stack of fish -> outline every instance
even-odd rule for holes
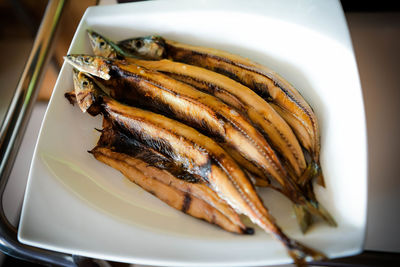
[[[156,36],[134,38],[115,43],[93,31],[88,31],[94,55],[69,55],[64,59],[73,66],[74,91],[65,94],[71,103],[78,103],[81,110],[95,116],[101,113],[104,117],[100,140],[91,152],[96,159],[120,171],[128,178],[169,205],[190,215],[217,225],[226,230],[240,234],[253,234],[253,229],[244,225],[238,214],[246,215],[255,224],[272,235],[286,247],[289,254],[298,265],[304,263],[308,258],[321,259],[324,255],[286,236],[262,202],[256,191],[257,186],[269,187],[280,192],[293,202],[294,208],[301,230],[305,232],[312,223],[312,216],[318,216],[332,226],[336,226],[335,221],[316,199],[313,189],[313,180],[324,187],[324,182],[319,160],[320,142],[318,122],[311,108],[294,87],[273,71],[249,60],[223,51],[179,43]]]

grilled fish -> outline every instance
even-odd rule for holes
[[[287,122],[292,128],[294,132],[305,149],[309,151],[316,166],[319,166],[320,142],[319,128],[317,119],[312,109],[297,90],[288,82],[278,74],[266,67],[253,62],[248,59],[220,50],[190,45],[168,40],[158,36],[149,36],[124,40],[118,43],[119,47],[128,53],[133,54],[148,59],[158,59],[167,58],[177,61],[209,69],[227,76],[237,81],[250,88],[266,100],[273,103],[286,114],[285,118]],[[318,167],[319,179],[320,183],[323,184],[322,175]]]
[[[100,78],[111,90],[111,95],[116,98],[132,105],[143,106],[157,112],[160,112],[181,120],[223,143],[235,149],[245,158],[250,161],[267,175],[272,178],[282,187],[281,189],[294,203],[305,206],[309,212],[321,217],[331,225],[337,225],[332,217],[320,212],[318,202],[308,200],[295,182],[286,172],[274,151],[260,133],[238,112],[212,96],[201,92],[190,86],[157,72],[148,70],[139,66],[116,60],[109,60],[99,57],[80,55],[70,55],[65,59],[77,68]]]
[[[203,182],[201,178],[186,172],[172,161],[160,153],[151,148],[128,136],[124,133],[108,119],[104,117],[103,127],[100,138],[95,148],[90,152],[97,159],[122,172],[126,177],[165,202],[169,205],[190,215],[197,218],[203,219],[211,223],[215,224],[228,231],[240,234],[252,234],[254,230],[245,226],[235,211]]]
[[[213,95],[228,104],[245,113],[250,120],[281,154],[293,169],[297,177],[301,176],[306,168],[306,162],[301,148],[296,138],[291,129],[273,108],[265,101],[250,89],[235,81],[215,72],[195,66],[172,61],[166,59],[157,61],[141,60],[119,54],[120,48],[116,49],[117,45],[94,31],[89,31],[88,33],[95,56],[100,56],[108,58],[125,58],[128,62],[167,74],[167,75],[191,85],[198,89]],[[250,163],[246,161],[246,166]]]
[[[233,208],[239,213],[246,215],[257,225],[267,232],[270,233],[286,247],[289,254],[298,265],[303,264],[307,257],[311,257],[316,260],[324,258],[323,254],[289,238],[279,227],[262,203],[249,179],[232,158],[214,141],[188,126],[161,115],[119,103],[100,91],[92,81],[82,73],[74,73],[74,85],[79,87],[76,93],[78,99],[78,92],[87,91],[92,97],[92,105],[86,106],[91,115],[101,114],[137,140],[176,162],[187,172],[202,178],[206,184]],[[93,89],[99,93],[92,95]],[[99,108],[92,108],[91,106],[99,106]]]
[[[148,69],[156,70],[176,79],[189,84],[200,90],[215,96],[230,105],[243,112],[266,138],[270,141],[274,148],[283,156],[287,170],[294,174],[292,178],[304,187],[303,183],[309,181],[309,177],[313,177],[313,165],[306,167],[305,159],[301,148],[296,138],[291,129],[286,123],[268,103],[250,89],[235,81],[225,76],[209,70],[195,66],[172,61],[166,59],[154,61],[148,60],[141,60],[134,58],[130,55],[123,55],[120,48],[113,42],[93,31],[89,30],[88,33],[92,48],[95,55],[115,59],[124,59],[130,63],[142,66]],[[252,178],[254,185],[263,187],[268,186],[281,191],[279,188],[273,187],[269,181],[261,179],[263,173],[251,162],[246,159],[234,149],[227,146],[222,145],[225,150],[245,169]],[[299,223],[300,228],[304,234],[311,224],[311,216],[307,210],[303,205],[294,204],[294,211]]]
[[[83,56],[79,55],[75,56],[70,55],[66,58],[74,66],[93,75],[104,79],[103,84],[110,88],[112,97],[134,106],[140,106],[178,119],[214,138],[225,145],[231,147],[240,153],[244,158],[253,163],[266,175],[272,177],[295,198],[299,193],[294,182],[289,178],[278,157],[265,139],[240,112],[212,96],[202,92],[184,83],[175,80],[163,74],[135,65],[116,60],[112,61],[99,57]],[[95,71],[96,67],[101,71]]]

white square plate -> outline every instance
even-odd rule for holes
[[[337,220],[339,226],[334,229],[319,221],[305,236],[301,234],[288,201],[276,193],[260,189],[260,194],[283,229],[290,236],[333,257],[352,255],[362,250],[366,220],[367,161],[365,120],[361,91],[356,64],[346,23],[339,1],[290,1],[156,1],[89,8],[84,15],[71,44],[69,53],[91,53],[86,29],[91,28],[114,40],[153,34],[186,43],[218,48],[250,58],[277,71],[297,88],[314,109],[321,124],[322,146],[322,165],[326,179],[326,189],[317,187],[318,198]],[[61,71],[45,116],[33,158],[23,207],[18,236],[22,243],[57,251],[117,261],[157,265],[182,266],[206,265],[211,266],[247,266],[288,263],[290,259],[281,245],[259,229],[251,236],[234,235],[202,221],[190,217],[171,208],[127,180],[117,171],[95,160],[87,151],[95,146],[98,136],[94,128],[101,128],[101,117],[94,118],[71,106],[62,94],[73,89],[71,67],[64,64]]]

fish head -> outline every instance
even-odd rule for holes
[[[94,91],[95,89],[94,84],[90,79],[90,78],[83,73],[78,70],[74,68],[73,71],[73,78],[74,86],[76,93],[86,91]]]
[[[111,41],[110,41],[96,32],[92,30],[87,30],[91,46],[93,51],[96,56],[101,56],[107,58],[115,59],[118,55],[116,50],[114,48]]]
[[[109,80],[110,79],[110,75],[109,73],[110,69],[106,59],[101,57],[96,56],[80,55],[69,55],[63,58],[74,67],[80,71],[87,73],[94,76],[99,77],[105,80]]]
[[[124,40],[118,43],[119,47],[123,50],[135,56],[147,59],[158,60],[166,57],[165,41],[161,36],[151,36],[141,37]]]
[[[89,76],[78,70],[74,68],[73,71],[73,77],[74,89],[76,101],[83,112],[87,112],[93,115],[100,113],[100,108],[99,104],[101,100],[101,96],[105,95],[101,90],[92,80]]]

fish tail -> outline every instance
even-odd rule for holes
[[[291,240],[291,241],[288,245],[287,243],[288,252],[291,257],[296,265],[297,266],[307,266],[306,262],[309,260],[318,261],[325,260],[327,257],[322,253],[306,246],[297,241]]]
[[[337,223],[333,217],[320,203],[315,200],[309,200],[311,201],[306,201],[306,203],[304,205],[305,208],[311,213],[322,218],[325,221],[331,226],[333,227],[337,227]]]
[[[293,210],[295,214],[299,227],[303,234],[305,234],[311,225],[312,225],[313,221],[311,214],[306,207],[302,206],[304,205],[293,204]]]

